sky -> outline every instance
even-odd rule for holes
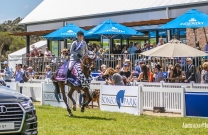
[[[0,23],[2,23],[7,20],[13,20],[17,18],[18,17],[24,18],[25,17],[34,9],[44,0],[0,0],[1,4],[0,2]]]

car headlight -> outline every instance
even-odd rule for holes
[[[20,103],[25,110],[29,109],[33,109],[34,107],[33,102],[30,100],[25,101]]]

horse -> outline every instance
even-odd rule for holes
[[[73,98],[72,95],[75,90],[80,94],[82,89],[84,91],[83,98],[84,100],[81,106],[81,112],[84,112],[85,107],[90,103],[92,99],[90,95],[89,89],[89,85],[92,79],[88,79],[91,78],[91,71],[94,67],[95,63],[95,53],[90,51],[81,59],[81,60],[74,65],[71,71],[70,77],[65,79],[68,79],[67,84],[70,88],[71,87],[70,91],[68,92],[68,96],[72,101],[73,105],[72,108],[75,112],[76,110],[76,102]],[[65,81],[63,78],[61,81],[58,77],[57,79],[57,73],[60,71],[58,70],[53,78],[57,81],[62,93],[64,102],[65,102],[69,116],[73,116],[72,112],[67,102],[67,99],[65,93]],[[80,85],[80,83],[76,84],[78,82],[73,83],[73,81],[77,81],[80,82],[79,77],[78,79],[78,73],[76,73],[77,76],[75,76],[75,73],[78,69],[76,69],[78,65],[80,66],[81,70],[80,72],[82,72],[87,80],[84,80],[84,83],[87,83],[88,86],[82,86],[82,82]],[[64,69],[65,67],[65,71],[62,71],[63,76],[65,76],[68,69],[68,67],[66,63]],[[64,72],[66,73],[63,73]],[[74,78],[75,77],[77,78]]]

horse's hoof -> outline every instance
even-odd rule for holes
[[[74,115],[71,113],[69,113],[69,117],[72,117]]]
[[[84,112],[84,108],[85,109],[82,105],[81,110],[81,112]]]
[[[76,110],[76,105],[73,105],[72,108],[75,112]]]

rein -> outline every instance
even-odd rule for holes
[[[83,57],[83,59],[80,59],[82,65],[91,71],[91,67],[90,64],[87,65],[83,63],[83,60],[85,58],[87,54]]]

